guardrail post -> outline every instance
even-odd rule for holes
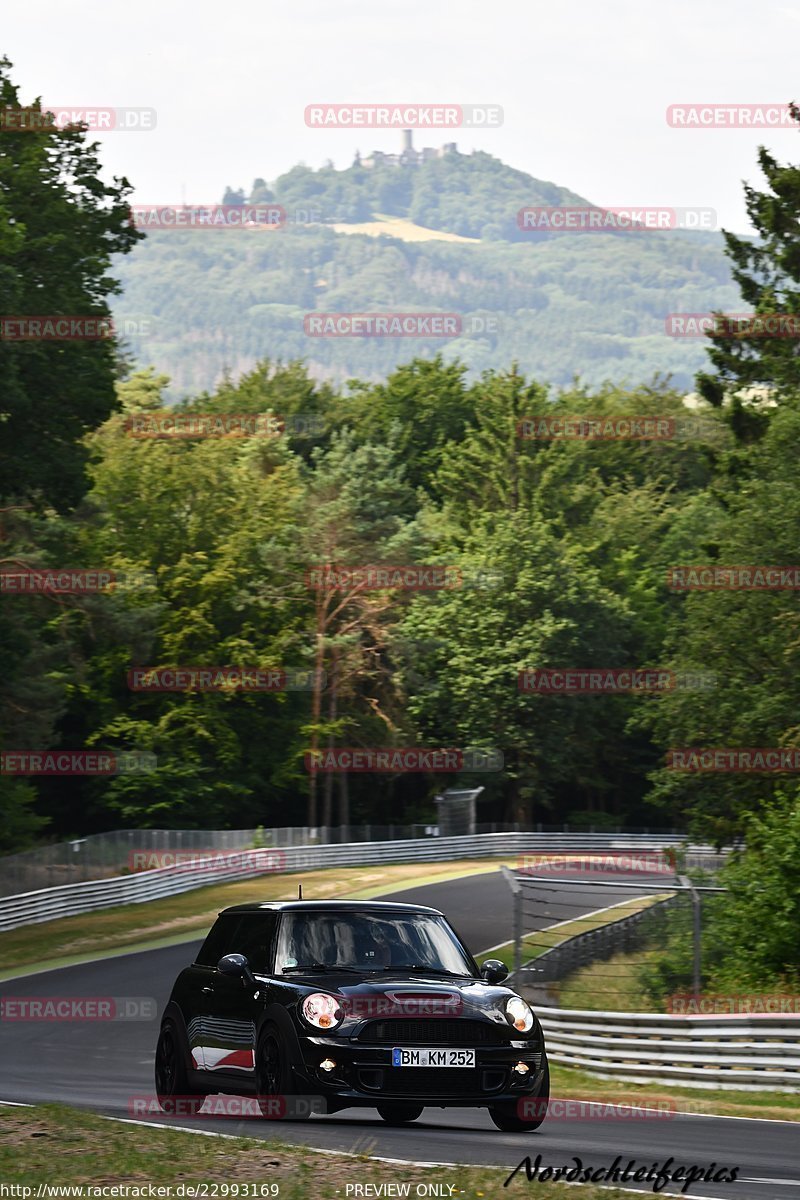
[[[701,896],[687,876],[678,876],[680,883],[690,891],[693,910],[693,989],[695,997],[700,994],[702,985],[701,980],[702,975],[701,964]]]
[[[521,969],[522,939],[522,917],[521,906],[522,896],[521,885],[510,869],[505,866],[501,866],[501,871],[512,892],[512,938],[514,945],[514,963],[512,975],[517,980]]]

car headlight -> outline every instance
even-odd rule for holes
[[[512,996],[507,1000],[505,1010],[507,1020],[517,1031],[525,1033],[530,1031],[534,1023],[534,1014],[530,1007],[525,1000],[517,996]]]
[[[304,1019],[311,1025],[319,1029],[328,1031],[339,1025],[343,1018],[344,1014],[337,999],[332,995],[324,993],[313,993],[305,998],[302,1003],[301,1009]]]

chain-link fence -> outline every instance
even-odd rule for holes
[[[702,989],[704,916],[709,915],[726,890],[713,884],[714,873],[724,861],[724,855],[694,855],[695,862],[684,865],[700,883],[676,872],[673,854],[616,850],[609,854],[534,855],[529,868],[514,872],[503,868],[513,896],[513,980],[535,1004],[605,1010],[656,1011],[670,991],[699,993]]]

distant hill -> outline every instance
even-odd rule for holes
[[[484,153],[450,153],[415,166],[355,166],[343,171],[298,166],[269,185],[258,179],[248,199],[277,201],[293,223],[281,230],[154,231],[116,268],[124,289],[114,308],[119,322],[147,322],[148,334],[128,338],[137,361],[154,365],[172,376],[176,395],[212,387],[226,368],[238,374],[262,358],[305,358],[314,376],[336,380],[383,377],[400,362],[441,352],[462,359],[473,373],[518,362],[522,371],[559,386],[579,375],[587,383],[649,379],[655,373],[671,373],[680,386],[690,387],[695,370],[706,360],[702,340],[671,339],[664,330],[669,312],[704,312],[740,304],[719,234],[682,232],[550,233],[525,234],[518,229],[515,215],[522,206],[590,203],[573,192],[515,170]],[[304,315],[317,311],[384,312],[388,310],[460,313],[465,333],[451,339],[311,337],[304,334]],[[429,229],[480,241],[415,240]],[[336,232],[333,226],[366,225],[366,232]],[[376,213],[394,236],[375,233]]]
[[[270,190],[289,215],[315,208],[325,223],[367,221],[374,212],[407,218],[417,225],[474,238],[520,240],[529,236],[518,229],[516,217],[520,208],[527,206],[586,205],[585,199],[567,189],[512,168],[483,151],[467,155],[454,152],[411,166],[377,165],[370,167],[355,165],[340,171],[327,167],[317,171],[300,165],[278,178]]]

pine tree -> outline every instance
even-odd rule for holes
[[[745,183],[746,208],[751,222],[760,237],[756,240],[723,231],[727,254],[733,265],[733,275],[750,315],[783,314],[795,318],[794,324],[800,325],[800,167],[779,163],[763,145],[757,158],[769,188],[763,192]],[[769,387],[773,398],[800,387],[800,344],[794,336],[770,336],[746,329],[739,334],[731,321],[720,322],[721,328],[710,334],[709,356],[717,374],[698,373],[696,386],[705,399],[718,408],[728,396],[731,402],[730,423],[742,442],[762,435],[768,419],[765,413],[747,404],[741,390],[759,386]],[[800,125],[800,108],[790,103],[792,118]]]

